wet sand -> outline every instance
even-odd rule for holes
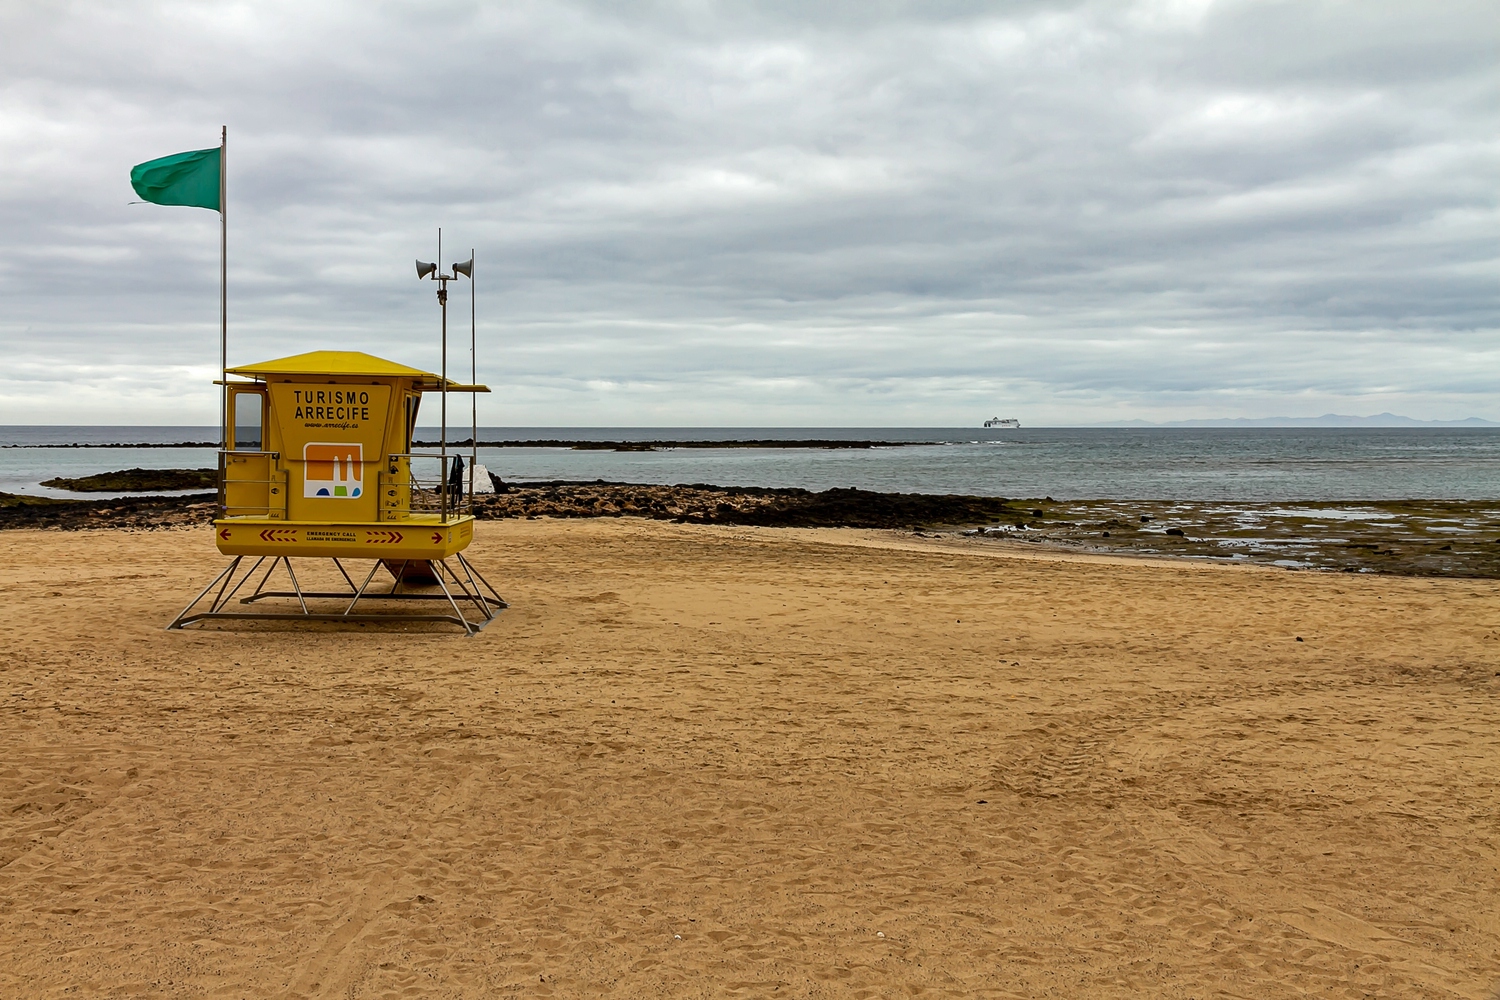
[[[470,555],[514,606],[476,640],[444,632],[249,624],[169,633],[161,628],[222,564],[205,530],[0,532],[5,641],[0,679],[0,996],[490,997],[494,996],[1493,997],[1500,970],[1500,590],[1487,581],[1325,574],[1020,551],[1021,545],[848,529],[764,529],[603,518],[486,521]]]

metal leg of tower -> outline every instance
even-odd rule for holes
[[[377,560],[372,565],[370,572],[362,583],[358,588],[353,599],[343,614],[346,616],[352,612],[355,606],[363,595],[366,589],[381,565],[381,561]]]
[[[244,557],[238,556],[222,571],[191,601],[182,610],[166,628],[170,629],[180,629],[184,623],[184,619],[190,610],[222,580],[231,577]]]
[[[457,604],[442,578],[441,573],[434,573],[434,575],[453,609],[455,614],[461,622],[467,634],[471,636],[477,631],[470,623],[460,610]]]

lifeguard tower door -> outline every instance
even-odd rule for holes
[[[221,480],[224,492],[222,500],[226,516],[259,516],[278,519],[286,518],[285,474],[276,475],[273,453],[267,449],[266,427],[267,419],[266,394],[264,388],[235,388],[230,389],[227,449],[221,455]]]

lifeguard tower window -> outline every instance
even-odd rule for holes
[[[263,446],[263,424],[265,408],[262,394],[257,391],[235,391],[231,395],[233,438],[229,446],[231,450],[244,451],[261,451]]]
[[[405,396],[405,440],[403,444],[403,452],[410,452],[414,435],[418,411],[421,401],[420,394],[410,393]]]

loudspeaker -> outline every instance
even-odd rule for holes
[[[436,263],[429,263],[416,260],[415,263],[417,274],[419,280],[433,274],[437,269]]]
[[[452,270],[457,274],[462,274],[472,280],[474,261],[472,257],[466,262],[462,263],[453,263]]]

